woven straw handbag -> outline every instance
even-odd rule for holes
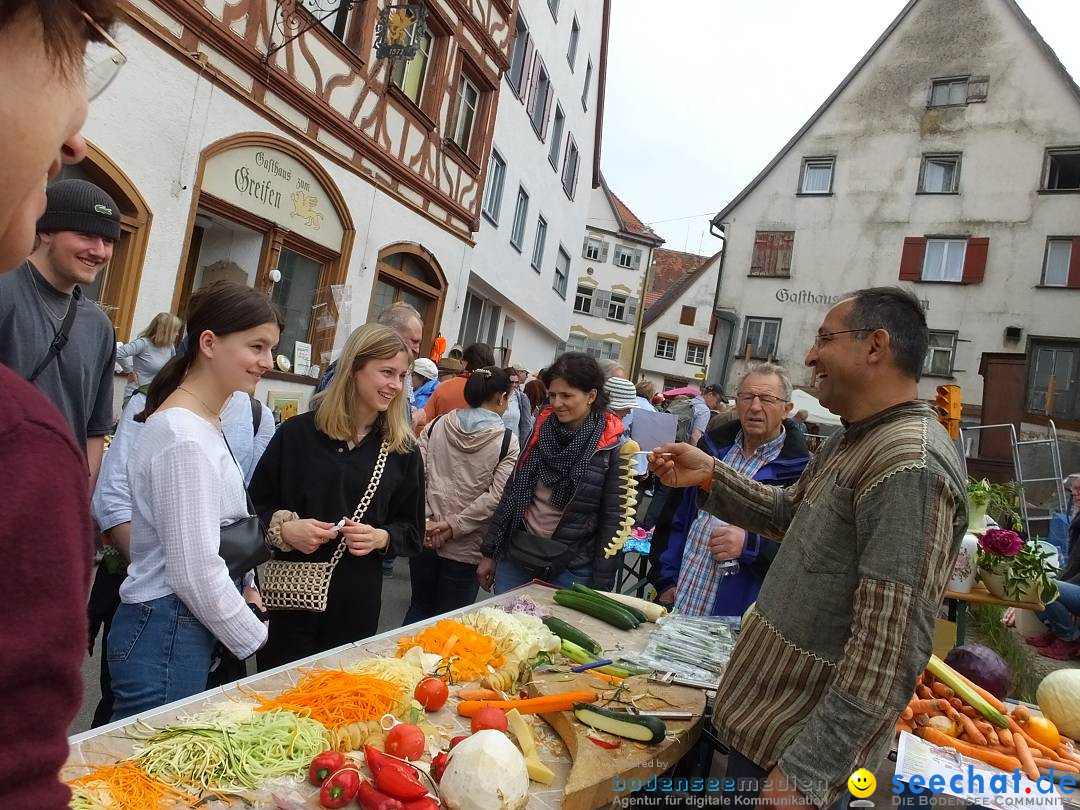
[[[270,560],[264,567],[260,575],[260,590],[265,608],[272,610],[299,610],[322,613],[326,610],[331,576],[346,549],[345,541],[339,537],[337,546],[329,562],[297,562],[281,560]],[[388,454],[388,443],[383,441],[368,487],[355,510],[352,519],[358,523],[366,513],[381,480]]]

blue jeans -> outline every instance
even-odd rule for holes
[[[523,571],[508,558],[504,557],[497,561],[494,588],[494,593],[501,595],[507,591],[524,585],[532,581],[533,577],[528,575]],[[592,579],[592,567],[588,565],[580,568],[566,568],[549,583],[560,588],[570,588],[576,581],[586,585],[591,585]]]
[[[176,595],[168,595],[148,602],[133,604],[121,604],[113,620],[108,637],[107,655],[114,693],[112,721],[132,716],[206,690],[215,638],[191,613]]]
[[[1075,618],[1080,615],[1080,586],[1068,582],[1058,581],[1058,586],[1060,593],[1060,598],[1046,607],[1044,611],[1037,614],[1038,618],[1047,624],[1052,632],[1061,639],[1068,641],[1074,641],[1080,639],[1080,632],[1075,623]]]

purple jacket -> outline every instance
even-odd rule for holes
[[[726,577],[718,590],[711,614],[715,616],[740,616],[757,597],[766,573],[779,548],[779,544],[747,531],[746,545],[738,560],[740,567],[739,571]],[[677,502],[671,521],[667,547],[660,559],[660,575],[656,591],[661,592],[676,585],[689,529],[698,512],[697,487],[673,491],[671,498]],[[785,420],[786,435],[785,442],[778,457],[762,468],[754,477],[758,482],[786,487],[796,482],[811,459],[804,436],[789,420]],[[722,458],[733,445],[741,427],[737,420],[723,424],[701,437],[697,446],[717,458]]]

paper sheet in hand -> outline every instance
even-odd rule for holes
[[[631,430],[631,438],[639,444],[642,451],[651,451],[665,444],[674,442],[678,420],[677,415],[665,413],[648,411],[643,409],[634,409]]]
[[[1011,810],[1022,808],[1062,810],[1062,800],[1059,792],[1041,793],[1035,783],[1022,776],[1017,792],[1012,773],[1007,774],[1006,784],[1007,792],[994,793],[990,788],[992,776],[1001,777],[1005,772],[965,756],[954,750],[935,746],[907,732],[901,732],[897,750],[896,775],[910,785],[912,776],[922,777],[923,797],[929,798],[933,795],[926,787],[932,777],[941,776],[944,784],[942,792],[988,808]],[[969,790],[970,773],[981,777],[983,791]],[[1048,786],[1048,780],[1042,779],[1043,786]],[[954,790],[955,785],[959,785],[964,789]]]

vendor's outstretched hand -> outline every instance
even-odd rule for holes
[[[714,458],[705,452],[687,443],[665,444],[654,450],[649,457],[649,468],[660,480],[664,485],[675,488],[695,486],[705,484],[712,478]]]

